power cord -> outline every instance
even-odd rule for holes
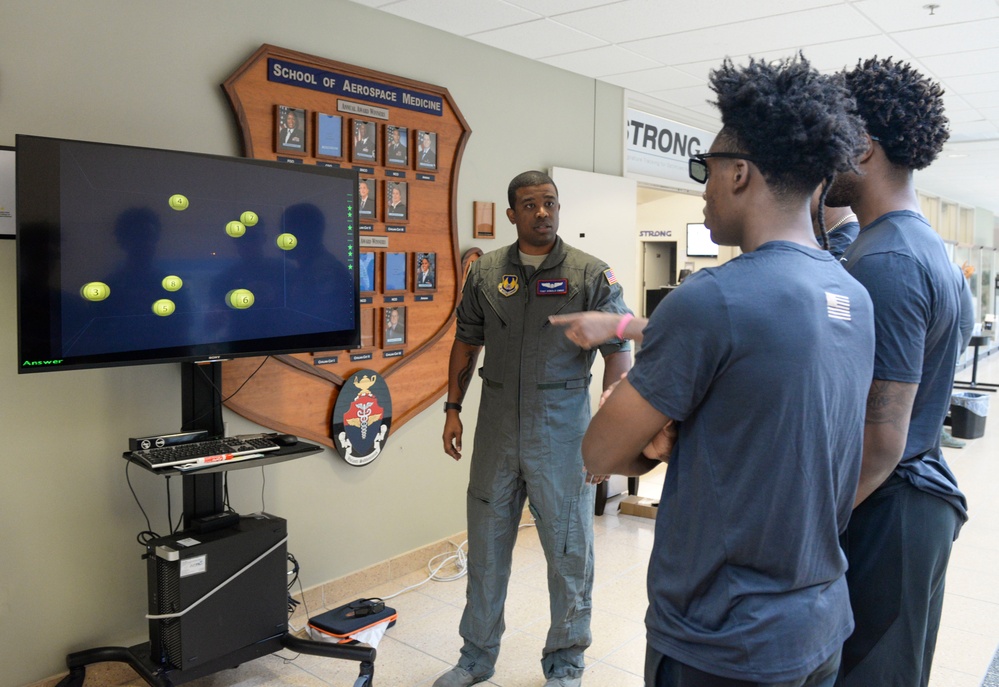
[[[125,461],[125,471],[126,481],[136,503],[146,522],[147,528],[144,532],[141,532],[139,536],[146,534],[154,534],[152,530],[148,515],[146,513],[130,481],[129,468],[131,461]]]
[[[265,363],[269,360],[271,356],[265,356],[258,366],[240,385],[235,391],[227,397],[221,399],[221,403],[223,404],[232,398],[241,391],[244,386],[258,373]],[[201,365],[196,367],[205,379],[219,394],[220,399],[222,395],[222,389],[216,385],[205,371]],[[210,409],[199,416],[194,418],[190,423],[193,424],[206,417],[214,410]]]
[[[467,539],[458,545],[448,541],[455,549],[453,553],[447,552],[440,554],[431,558],[427,565],[428,571],[427,578],[413,585],[406,587],[395,593],[381,598],[388,600],[396,597],[402,594],[416,589],[431,581],[442,582],[456,581],[467,575]],[[458,570],[454,573],[447,575],[440,574],[441,569],[450,564]],[[519,525],[518,530],[527,527],[535,527],[535,522],[533,518],[531,522]]]
[[[287,558],[293,569],[287,573],[291,578],[287,586],[288,592],[288,612],[289,618],[294,615],[296,608],[299,604],[304,602],[305,597],[301,585],[299,577],[300,566],[293,554],[289,552]],[[298,583],[302,596],[303,602],[300,602],[291,596],[291,591],[296,583]],[[306,604],[306,611],[309,609]]]
[[[302,604],[305,609],[307,618],[311,615],[306,602],[306,596],[299,576],[300,566],[293,554],[289,552],[287,555],[288,560],[292,565],[292,570],[287,573],[292,578],[288,584],[288,629],[295,632],[299,632],[304,628],[297,628],[290,621],[292,617],[295,613],[299,604]],[[274,655],[283,660],[286,664],[295,661],[301,654],[297,652],[292,657],[286,656],[279,653]],[[291,590],[297,583],[301,597],[301,602],[291,596]]]
[[[165,475],[166,483],[166,490],[167,512],[167,518],[171,535],[175,532],[173,525],[170,483],[171,475]]]
[[[454,552],[444,552],[433,557],[427,562],[428,575],[424,580],[404,588],[390,595],[380,597],[381,601],[386,601],[418,588],[431,581],[442,582],[456,581],[467,575],[467,539],[456,545],[452,541],[447,542],[454,548]],[[289,590],[297,581],[302,598],[302,602],[298,602],[289,595],[289,621],[299,603],[304,603],[305,594],[298,576],[299,568],[297,561],[289,552],[288,557],[293,563],[294,567],[291,573],[295,577],[288,586]],[[457,570],[452,574],[441,574],[441,570],[450,564]],[[530,522],[519,525],[518,530],[528,527],[535,527],[536,523],[533,517]],[[296,632],[304,629],[296,627],[289,622],[287,627]],[[325,586],[323,592],[323,607],[328,608],[325,597]],[[306,619],[311,615],[306,604]],[[295,660],[281,656],[286,661]]]

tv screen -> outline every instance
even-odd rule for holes
[[[176,361],[218,360],[233,357],[352,348],[359,345],[357,229],[352,212],[358,181],[354,170],[20,135],[16,138],[18,365],[20,373]]]
[[[687,232],[686,255],[689,257],[717,257],[719,253],[719,247],[711,239],[710,230],[702,223],[687,223]]]

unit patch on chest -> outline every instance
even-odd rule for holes
[[[544,279],[538,280],[536,288],[538,296],[564,295],[568,293],[568,279]]]
[[[497,286],[499,291],[503,296],[508,297],[516,293],[519,288],[518,277],[515,275],[507,275],[503,275],[503,276],[499,285]]]

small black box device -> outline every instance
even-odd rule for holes
[[[242,516],[230,527],[204,532],[184,531],[146,543],[150,616],[180,614],[175,617],[149,620],[151,658],[155,663],[182,670],[192,669],[246,647],[284,633],[287,629],[287,525],[284,519],[263,513]]]

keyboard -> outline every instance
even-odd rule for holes
[[[197,441],[164,447],[132,451],[130,456],[151,468],[157,469],[166,467],[191,468],[202,467],[229,461],[258,457],[264,453],[278,450],[282,447],[269,438],[260,436],[246,437],[237,436],[220,439]]]

